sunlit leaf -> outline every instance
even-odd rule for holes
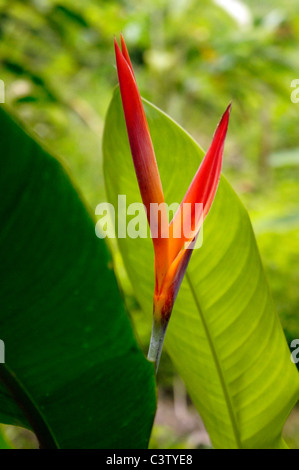
[[[290,358],[290,353],[272,301],[247,212],[228,182],[222,177],[214,203],[203,227],[203,246],[194,252],[175,305],[166,336],[165,346],[186,385],[210,435],[213,445],[218,448],[268,448],[285,447],[280,435],[283,425],[298,397],[299,381],[296,369]],[[203,156],[203,152],[184,130],[150,103],[144,102],[147,117],[167,203],[180,202],[194,175]],[[117,88],[108,112],[104,136],[104,167],[108,199],[117,209],[117,198],[119,194],[126,194],[128,204],[141,201],[129,147],[119,92]],[[151,239],[127,238],[119,238],[119,246],[137,298],[145,312],[145,321],[152,323],[152,300],[154,285],[154,257]]]

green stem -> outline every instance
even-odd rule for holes
[[[161,355],[167,326],[167,324],[162,324],[154,317],[151,337],[148,355],[147,359],[155,364],[155,369],[156,375],[158,370]]]

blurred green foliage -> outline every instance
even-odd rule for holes
[[[250,212],[267,275],[288,342],[299,337],[299,148],[298,117],[299,105],[291,102],[291,81],[299,77],[299,4],[297,0],[262,2],[258,0],[200,0],[122,0],[118,2],[111,0],[0,0],[0,78],[5,82],[6,102],[35,134],[65,161],[94,214],[95,206],[105,198],[101,158],[101,138],[106,111],[117,81],[112,37],[123,32],[129,49],[141,94],[162,108],[190,132],[204,148],[208,147],[217,122],[229,101],[234,102],[224,158],[224,171]],[[141,317],[120,259],[116,252],[117,269],[127,304],[137,320]],[[160,382],[169,388],[169,375],[173,374],[166,355],[161,364]],[[146,330],[139,338],[145,350],[149,339]]]

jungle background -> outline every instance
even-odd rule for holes
[[[235,0],[131,0],[113,1],[105,0],[0,0],[0,79],[4,81],[6,105],[36,137],[62,161],[94,215],[97,204],[106,200],[102,167],[101,142],[105,116],[117,79],[114,54],[113,38],[123,33],[130,53],[141,94],[175,119],[206,149],[210,142],[217,122],[230,100],[233,106],[224,157],[223,171],[249,211],[274,300],[288,343],[299,336],[299,143],[298,120],[299,104],[291,101],[292,81],[299,78],[299,4],[296,0],[263,2],[256,0],[239,1]],[[151,442],[152,448],[197,448],[210,446],[208,435],[168,357],[164,351],[158,376],[159,405]],[[143,350],[147,351],[150,333],[142,327],[142,316],[115,245],[113,245],[115,268]],[[28,431],[1,425],[0,448],[36,448],[36,439]],[[286,423],[284,437],[291,448],[299,448],[299,408],[295,408]]]

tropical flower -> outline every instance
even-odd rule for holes
[[[132,66],[123,36],[121,36],[121,51],[115,39],[115,48],[118,77],[129,141],[137,178],[142,199],[146,210],[148,222],[152,233],[155,258],[155,287],[153,301],[153,327],[148,359],[155,362],[157,371],[167,326],[174,304],[185,273],[201,226],[211,206],[215,196],[221,172],[222,160],[224,145],[229,119],[231,104],[227,108],[215,132],[212,142],[189,187],[178,210],[169,225],[162,186],[152,142],[141,98],[138,89]],[[152,218],[151,204],[158,204],[160,217],[158,220]],[[187,234],[185,221],[187,214],[192,220],[188,225]],[[187,212],[184,207],[191,208]],[[202,210],[198,211],[198,204]]]

